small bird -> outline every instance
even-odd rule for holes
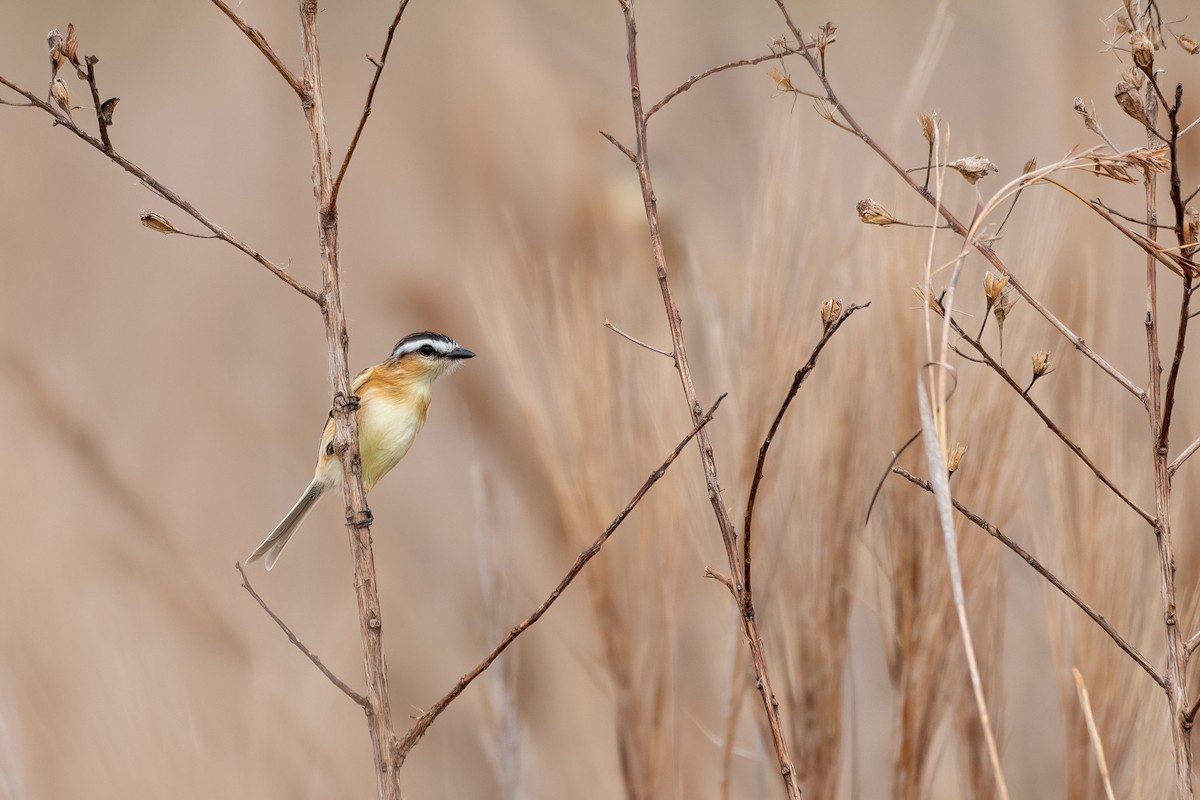
[[[387,360],[360,373],[352,383],[352,391],[359,400],[357,415],[360,455],[364,488],[368,492],[405,456],[426,420],[434,382],[476,354],[443,334],[424,331],[408,335],[398,342]],[[248,563],[265,556],[265,569],[270,570],[296,530],[325,491],[342,485],[342,467],[332,448],[334,425],[332,417],[324,427],[314,478],[290,511],[250,556]]]

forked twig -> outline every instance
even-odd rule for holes
[[[285,65],[266,40],[262,33],[250,25],[242,18],[223,0],[211,0],[247,37],[260,51],[267,60],[285,80],[302,101],[307,97],[307,91],[303,82]]]
[[[646,343],[619,329],[607,319],[603,322],[603,326],[631,342],[643,348],[674,360],[674,354]]]
[[[402,761],[410,750],[416,745],[439,715],[524,632],[536,623],[557,600],[592,558],[599,553],[607,541],[652,487],[664,474],[688,444],[712,419],[726,394],[722,394],[692,429],[650,475],[610,524],[588,548],[581,552],[572,566],[545,600],[524,620],[512,629],[496,647],[473,669],[461,677],[452,689],[416,720],[412,727],[396,745],[398,758]]]
[[[388,29],[383,49],[378,60],[368,58],[376,69],[368,91],[361,117],[333,184],[331,201],[331,205],[335,207],[342,183],[361,136],[371,112],[374,95],[384,69],[390,48],[392,44],[395,32],[407,7],[409,0],[401,0],[395,17]]]
[[[275,263],[227,232],[200,212],[189,202],[160,182],[140,167],[114,150],[106,148],[103,142],[87,133],[70,120],[57,114],[51,106],[16,84],[0,75],[0,83],[25,97],[34,106],[53,116],[58,124],[71,132],[138,179],[155,193],[187,213],[215,234],[216,238],[229,244],[250,257],[294,289],[321,306],[325,305],[322,296],[317,292],[302,284]]]
[[[291,643],[295,646],[339,689],[358,705],[369,712],[369,705],[366,698],[351,688],[327,667],[323,663],[317,655],[304,645],[290,628],[269,606],[253,587],[240,562],[235,562],[235,567],[241,575],[243,587],[280,628],[284,632]]]

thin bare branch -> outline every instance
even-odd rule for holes
[[[752,558],[751,547],[753,514],[760,484],[763,478],[766,456],[775,435],[791,403],[805,379],[812,371],[823,348],[846,320],[855,312],[870,306],[868,302],[861,304],[852,304],[845,308],[828,326],[810,354],[807,361],[794,375],[792,383],[771,424],[760,447],[750,488],[743,522],[742,545],[742,583],[747,605],[752,605],[753,598],[752,591],[751,568]]]
[[[626,146],[618,140],[611,134],[601,129],[600,134],[605,138],[626,156],[630,161],[636,165],[637,161],[637,156]]]
[[[572,566],[545,600],[524,620],[512,629],[494,649],[474,669],[462,676],[452,689],[416,720],[413,726],[397,744],[397,751],[401,761],[424,735],[439,715],[523,633],[535,624],[558,599],[593,557],[599,553],[607,541],[652,487],[664,474],[689,443],[712,419],[726,394],[722,394],[657,468],[651,474],[609,525],[589,547],[581,552]]]
[[[647,121],[673,99],[691,88],[697,83],[711,76],[727,70],[739,67],[755,65],[771,60],[781,60],[784,56],[795,52],[789,48],[752,58],[733,61],[714,67],[692,76],[667,94],[650,108],[644,115]]]
[[[1173,476],[1180,466],[1200,448],[1200,438],[1197,438],[1168,466],[1168,475]]]
[[[1188,638],[1185,644],[1185,649],[1188,654],[1192,653],[1200,643],[1200,631],[1198,631]]]
[[[292,72],[287,67],[273,50],[260,31],[251,26],[243,19],[223,0],[211,0],[247,37],[260,51],[268,61],[279,73],[302,101],[307,97],[307,91],[303,82]]]
[[[1052,572],[1027,551],[1007,536],[999,529],[955,499],[952,499],[953,506],[959,513],[1007,547],[1024,561],[1093,620],[1113,641],[1123,651],[1149,675],[1160,687],[1165,688],[1165,680],[1140,652],[1113,628],[1111,624],[1076,593],[1068,587]],[[910,473],[901,467],[893,466],[892,472],[929,492],[933,491],[931,483]]]
[[[252,586],[240,562],[236,562],[235,567],[241,575],[243,587],[280,628],[286,635],[291,643],[295,646],[340,690],[363,709],[369,711],[369,705],[365,697],[352,689],[326,666],[294,633],[289,627],[268,605]]]
[[[952,319],[950,327],[980,355],[986,364],[1009,385],[1036,414],[1049,429],[1094,473],[1099,480],[1130,508],[1152,527],[1156,524],[1154,517],[1144,510],[1113,482],[1099,468],[1079,445],[1068,436],[1015,379],[1007,369],[994,358],[978,339],[973,338],[961,327],[957,321]]]
[[[1034,310],[1042,316],[1082,353],[1145,405],[1146,393],[1112,365],[1054,315],[1045,305],[1035,298],[992,248],[985,242],[972,239],[971,246],[999,271],[1010,278],[1010,284]],[[912,189],[936,209],[958,235],[966,236],[969,226],[965,225],[926,188],[915,182],[905,169],[866,132],[842,103],[814,57],[806,50],[800,52],[820,80],[834,111],[842,116],[853,133],[893,170]],[[783,0],[775,0],[788,28],[799,41],[803,41],[803,34],[794,24]]]
[[[376,68],[365,100],[364,109],[333,185],[330,205],[335,208],[342,183],[348,168],[371,112],[374,95],[385,66],[395,32],[408,5],[409,0],[401,0],[396,15],[388,30],[380,58],[376,60],[368,55],[368,59]]]
[[[136,177],[145,185],[161,197],[187,213],[212,232],[216,237],[246,254],[294,289],[321,306],[325,303],[320,294],[302,284],[273,262],[232,235],[210,220],[189,202],[160,182],[140,167],[114,150],[107,150],[103,142],[87,133],[70,120],[58,115],[50,105],[14,83],[0,75],[0,83],[25,97],[34,106],[49,114],[63,127],[99,151],[123,169]]]
[[[607,319],[603,322],[603,326],[633,343],[646,349],[674,360],[673,354],[648,344],[626,333],[618,328]]]
[[[99,59],[94,56],[88,56],[84,59],[88,70],[86,74],[94,105],[100,137],[106,153],[112,153],[113,147],[108,132],[108,128],[111,123],[111,117],[106,117],[100,99],[94,68]]]

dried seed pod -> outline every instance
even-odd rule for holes
[[[120,97],[114,97],[104,101],[101,105],[101,115],[106,125],[111,126],[114,124],[113,119],[113,115],[116,107],[120,100]]]
[[[977,155],[952,161],[947,165],[960,173],[969,183],[974,184],[992,172],[999,170],[998,166],[989,159],[982,155]]]
[[[777,69],[775,66],[771,66],[769,73],[770,77],[774,80],[779,90],[786,92],[794,92],[795,89],[791,81],[790,75]]]
[[[1195,262],[1197,255],[1200,251],[1200,211],[1192,206],[1185,207],[1182,227],[1184,246],[1181,251],[1184,258]]]
[[[1131,51],[1134,62],[1147,74],[1153,69],[1154,57],[1153,53],[1154,47],[1149,36],[1144,31],[1138,30],[1131,33],[1130,40]]]
[[[860,221],[866,224],[885,226],[893,224],[897,221],[886,208],[871,198],[866,198],[857,203],[856,208]]]
[[[58,29],[53,29],[47,33],[47,40],[49,49],[48,53],[52,72],[51,77],[51,81],[57,76],[58,72],[62,65],[66,63],[66,58],[62,53],[60,46],[62,41],[62,35]]]
[[[1050,371],[1050,355],[1048,351],[1037,351],[1032,358],[1032,366],[1034,378],[1040,377],[1046,374]]]
[[[66,83],[60,78],[55,78],[50,87],[50,93],[52,98],[56,104],[65,114],[69,119],[71,116],[71,104],[69,90]]]
[[[140,215],[141,223],[146,227],[152,230],[165,234],[178,233],[178,230],[164,217],[154,212],[143,210]]]
[[[835,298],[831,298],[823,301],[821,305],[821,318],[823,327],[823,331],[827,331],[830,327],[841,315],[843,306],[841,301]]]
[[[1129,83],[1135,88],[1139,90],[1143,88],[1146,78],[1146,74],[1134,66],[1132,66],[1121,73],[1121,79]]]
[[[1114,97],[1124,112],[1146,127],[1151,127],[1145,111],[1144,103],[1137,93],[1137,89],[1129,81],[1123,80],[1117,83],[1114,92]]]
[[[1037,163],[1036,159],[1029,159],[1023,167],[1023,175],[1027,175],[1033,172],[1037,169]]]
[[[914,294],[931,310],[940,316],[944,313],[944,308],[939,298],[927,293],[922,287],[913,287]]]
[[[1181,48],[1191,55],[1196,55],[1200,50],[1200,44],[1198,44],[1196,40],[1186,35],[1177,35],[1176,38],[1177,42]]]

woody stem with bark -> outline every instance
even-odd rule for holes
[[[314,183],[323,266],[323,312],[328,346],[330,378],[333,393],[334,447],[343,467],[343,488],[366,675],[367,719],[373,750],[379,800],[401,800],[398,772],[400,766],[389,701],[380,607],[370,534],[371,515],[367,505],[362,480],[356,416],[357,400],[352,394],[348,363],[348,337],[340,287],[337,209],[333,201],[334,174],[323,103],[317,28],[317,0],[298,0],[304,52],[302,79],[304,90],[301,101],[310,132]]]

